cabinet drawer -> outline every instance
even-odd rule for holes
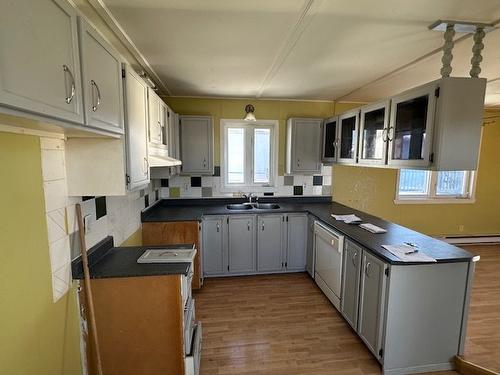
[[[186,308],[186,304],[191,297],[192,284],[193,276],[194,276],[193,265],[191,264],[187,275],[181,275],[181,284],[182,306]]]
[[[191,298],[187,303],[186,307],[184,311],[184,336],[185,354],[187,355],[190,353],[191,349],[193,336],[193,332],[195,327],[195,300]]]
[[[185,357],[185,375],[200,375],[200,364],[202,345],[202,327],[201,322],[198,322],[195,327],[193,334],[192,344],[190,354]]]

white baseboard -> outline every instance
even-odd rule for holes
[[[458,237],[446,237],[440,238],[445,242],[456,245],[464,245],[483,244],[487,245],[498,244],[500,243],[500,235],[493,235],[491,236],[480,236]]]

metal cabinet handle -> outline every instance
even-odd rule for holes
[[[368,277],[370,277],[369,270],[371,266],[371,264],[372,263],[368,262],[365,267],[365,275]]]
[[[300,167],[300,159],[297,159],[297,167]]]
[[[63,65],[63,71],[66,73],[65,78],[67,74],[68,76],[69,74],[71,81],[71,91],[69,95],[70,96],[66,96],[65,100],[67,104],[70,104],[73,99],[74,98],[76,89],[75,84],[75,80],[73,75],[71,71],[67,65]]]
[[[144,158],[144,166],[143,164],[144,169],[144,173],[147,175],[149,172],[149,162],[147,158],[145,156]]]
[[[358,252],[355,252],[352,257],[352,263],[355,268],[356,266],[356,258],[358,254],[356,253]]]
[[[221,224],[217,223],[217,232],[221,231],[220,230],[220,225]]]
[[[263,220],[262,222],[262,231],[266,230],[265,229],[265,224]]]
[[[203,161],[203,167],[206,168],[206,158],[204,158]]]
[[[92,107],[92,111],[96,112],[101,103],[101,95],[100,90],[97,84],[94,80],[91,80],[90,85],[91,83],[92,91],[92,101],[93,105]],[[94,92],[95,90],[97,94],[97,98],[94,97]]]
[[[387,133],[388,135],[388,128],[384,128],[382,134],[382,139],[384,143],[388,142]]]
[[[393,131],[391,136],[391,129],[394,130],[396,129],[392,126],[391,125],[388,129],[387,134],[387,139],[389,142],[393,141],[394,136],[394,132]]]
[[[247,226],[248,231],[250,231],[250,221],[249,223],[248,221]]]

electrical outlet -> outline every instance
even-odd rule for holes
[[[464,225],[459,225],[458,230],[460,231],[458,232],[463,232],[464,230]]]
[[[84,233],[85,235],[89,233],[90,233],[91,229],[91,215],[87,215],[83,217],[84,225]]]

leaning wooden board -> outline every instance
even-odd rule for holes
[[[156,245],[187,244],[195,244],[197,252],[194,262],[194,275],[192,283],[193,289],[200,289],[202,284],[201,273],[201,258],[200,237],[200,225],[198,221],[180,221],[176,222],[151,222],[143,223],[142,230],[143,246]]]

